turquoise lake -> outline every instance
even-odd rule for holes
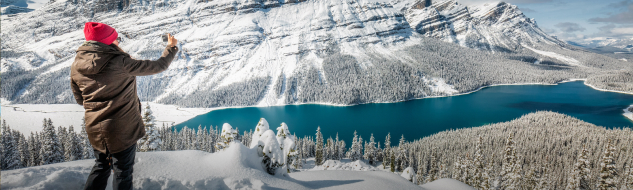
[[[402,134],[408,140],[417,139],[450,129],[473,127],[494,123],[508,121],[529,113],[542,110],[553,111],[566,114],[597,125],[609,128],[616,127],[633,127],[633,122],[622,115],[624,109],[633,103],[633,95],[618,93],[599,91],[584,85],[582,81],[550,85],[520,85],[496,86],[485,88],[470,94],[449,97],[427,98],[394,103],[376,103],[351,106],[332,106],[311,104],[264,107],[233,108],[217,110],[193,118],[174,127],[177,131],[186,126],[197,129],[198,125],[221,127],[223,123],[229,123],[235,128],[239,128],[241,134],[246,130],[254,129],[259,119],[263,117],[269,122],[271,129],[275,130],[284,121],[289,127],[290,132],[302,137],[315,135],[317,126],[321,126],[321,131],[326,139],[330,136],[334,138],[338,132],[340,138],[346,141],[349,147],[355,130],[368,142],[371,132],[382,145],[386,135],[390,132],[392,144],[397,143]]]

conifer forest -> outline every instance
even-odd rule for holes
[[[213,153],[224,149],[234,143],[240,143],[259,150],[263,165],[270,174],[300,171],[308,159],[313,159],[317,167],[328,160],[361,161],[385,171],[400,173],[406,171],[414,174],[410,180],[414,184],[422,184],[443,178],[453,178],[481,190],[496,189],[633,189],[633,131],[629,128],[618,128],[608,129],[591,124],[566,115],[552,112],[535,112],[511,121],[470,128],[445,131],[420,139],[407,139],[386,134],[386,142],[376,142],[373,133],[369,138],[355,135],[347,142],[350,137],[324,137],[317,126],[314,136],[295,137],[291,132],[292,127],[282,123],[275,135],[263,117],[254,128],[241,131],[225,123],[221,128],[199,126],[195,129],[185,127],[178,132],[171,126],[156,126],[150,107],[146,106],[143,112],[146,135],[137,142],[137,151],[163,151],[198,150]],[[85,126],[73,127],[55,126],[51,119],[43,119],[41,131],[25,135],[2,123],[2,171],[84,159],[94,159],[94,152],[87,137]],[[398,144],[391,144],[391,138],[399,138]]]

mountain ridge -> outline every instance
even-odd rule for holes
[[[123,40],[121,47],[137,59],[154,59],[159,56],[164,44],[160,39],[161,33],[172,32],[179,40],[180,51],[169,69],[161,74],[138,78],[140,100],[191,107],[258,106],[306,103],[356,104],[375,102],[391,102],[431,96],[441,96],[470,91],[486,85],[508,83],[554,83],[573,78],[580,78],[633,66],[628,63],[598,55],[584,53],[542,32],[533,20],[524,16],[516,6],[505,3],[490,4],[470,9],[452,0],[437,2],[423,8],[414,1],[397,1],[387,2],[366,0],[286,1],[217,0],[213,1],[178,0],[162,1],[80,1],[69,0],[54,2],[34,11],[11,16],[3,16],[2,71],[3,88],[2,97],[14,103],[70,103],[74,100],[67,85],[69,67],[73,60],[75,48],[83,42],[83,23],[90,21],[104,22],[116,28]],[[565,62],[557,57],[569,57],[578,62]],[[431,27],[443,24],[448,27]],[[540,50],[535,52],[524,47]]]

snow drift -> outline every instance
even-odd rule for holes
[[[179,151],[147,152],[138,152],[135,161],[134,188],[145,190],[168,189],[172,190],[187,189],[287,189],[312,189],[316,188],[331,189],[419,189],[421,188],[395,174],[380,171],[366,172],[342,171],[323,171],[290,173],[286,176],[276,176],[270,175],[262,168],[261,161],[256,149],[250,149],[239,143],[233,143],[223,151],[212,153],[191,150]],[[2,171],[2,189],[78,189],[82,188],[93,164],[94,160],[82,160],[13,170]]]

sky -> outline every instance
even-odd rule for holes
[[[539,27],[548,34],[557,36],[561,40],[581,43],[596,39],[614,38],[619,39],[629,39],[633,38],[633,0],[504,0],[504,1],[518,6],[527,17],[535,19]],[[29,8],[39,8],[50,0],[16,0],[19,1],[26,1]],[[456,1],[468,5],[474,5],[483,4],[489,2],[499,2],[492,0],[458,0]]]
[[[633,0],[505,0],[504,2],[517,5],[527,17],[535,19],[539,27],[548,34],[557,36],[561,40],[580,43],[595,39],[615,38],[620,39],[624,38],[629,39],[633,38]],[[491,1],[487,0],[456,0],[459,2],[468,5],[482,4]]]

